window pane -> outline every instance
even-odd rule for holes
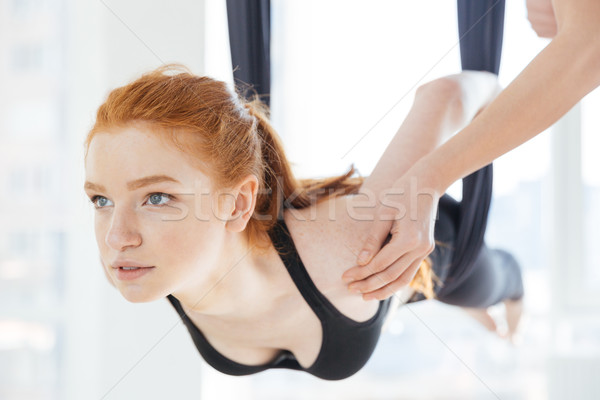
[[[59,360],[59,347],[57,343],[60,332],[57,325],[50,323],[0,319],[0,371],[0,398],[7,399],[50,399],[57,398],[58,389],[57,384],[60,371]]]
[[[597,249],[600,238],[600,158],[597,153],[600,149],[600,105],[600,90],[595,90],[587,96],[581,103],[582,109],[581,115],[582,121],[582,169],[583,191],[583,213],[585,217],[583,222],[584,238],[583,276],[582,283],[586,289],[597,294],[600,287],[600,253]]]
[[[61,1],[36,0],[2,1],[2,22],[0,26],[0,59],[5,60],[0,82],[0,189],[4,195],[0,199],[0,308],[0,398],[9,400],[24,399],[58,399],[64,356],[61,351],[64,338],[63,301],[64,285],[63,266],[66,260],[64,231],[68,214],[63,205],[66,201],[61,179],[60,160],[67,154],[59,133],[64,130],[64,84],[61,73],[64,43],[61,43],[65,21]]]

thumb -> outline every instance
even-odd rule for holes
[[[365,265],[369,263],[374,255],[380,250],[385,240],[390,233],[392,222],[391,220],[387,221],[376,220],[370,230],[357,259],[357,263],[360,265]]]

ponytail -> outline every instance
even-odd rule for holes
[[[353,164],[346,173],[340,176],[321,179],[314,179],[296,180],[292,172],[281,142],[277,133],[269,122],[269,111],[267,106],[255,95],[253,99],[245,104],[248,111],[256,120],[256,131],[261,140],[262,158],[265,164],[264,183],[267,190],[258,196],[255,210],[255,214],[268,216],[262,227],[263,232],[268,231],[282,215],[283,209],[291,206],[298,209],[310,206],[313,202],[320,202],[334,195],[341,195],[357,193],[364,180],[362,177],[352,178],[356,171]],[[409,286],[429,299],[435,299],[434,281],[441,286],[441,282],[433,270],[430,258],[426,258],[421,264]]]
[[[263,231],[268,231],[282,215],[284,208],[293,208],[300,209],[322,201],[334,195],[357,193],[363,180],[362,178],[352,178],[356,171],[353,165],[344,175],[322,179],[309,179],[297,180],[293,174],[282,143],[279,136],[269,122],[269,111],[267,106],[255,95],[252,100],[244,104],[249,114],[257,121],[254,127],[261,142],[261,155],[264,165],[263,181],[265,190],[258,194],[254,217],[259,220]]]

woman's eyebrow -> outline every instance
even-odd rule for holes
[[[154,175],[152,176],[144,177],[127,183],[127,188],[131,191],[138,189],[142,187],[157,183],[168,181],[171,182],[182,183],[176,179],[166,175]],[[87,181],[86,181],[84,185],[84,189],[88,189],[97,191],[106,192],[106,190],[104,186]]]

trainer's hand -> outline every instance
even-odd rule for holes
[[[539,37],[548,38],[553,38],[557,32],[557,24],[551,0],[526,0],[527,13],[527,17],[530,22],[532,27]]]
[[[434,228],[440,194],[429,188],[418,188],[417,179],[405,175],[396,181],[390,193],[401,193],[400,201],[390,207],[390,199],[378,204],[370,231],[357,260],[358,265],[347,270],[342,276],[343,282],[350,283],[347,289],[363,294],[363,300],[385,299],[391,296],[397,291],[411,282],[421,263],[434,248]],[[389,234],[392,234],[391,240],[381,248]]]

